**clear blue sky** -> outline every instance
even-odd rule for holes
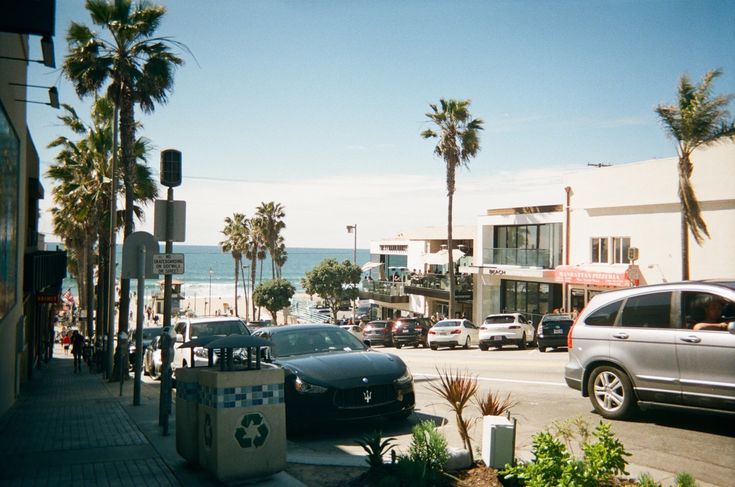
[[[352,247],[343,225],[357,223],[359,246],[413,227],[446,224],[443,164],[432,155],[433,144],[418,137],[426,125],[424,113],[440,98],[471,98],[473,114],[486,120],[481,153],[458,178],[456,223],[471,224],[488,206],[504,206],[505,200],[483,199],[481,187],[492,194],[559,180],[559,172],[598,162],[621,163],[675,155],[673,142],[665,136],[652,110],[659,102],[673,102],[678,78],[685,71],[696,80],[712,67],[725,70],[714,86],[717,92],[735,92],[735,1],[401,1],[161,1],[169,9],[159,32],[186,44],[196,57],[182,53],[186,63],[176,74],[176,86],[167,105],[159,106],[153,116],[140,116],[144,131],[158,149],[173,147],[183,151],[185,183],[177,192],[188,201],[187,239],[192,243],[217,243],[222,219],[236,210],[249,214],[260,201],[274,199],[287,205],[287,245]],[[29,106],[29,125],[42,160],[42,171],[55,156],[44,145],[63,132],[49,107]],[[56,55],[59,66],[66,52],[65,34],[71,20],[92,24],[80,0],[57,1]],[[62,101],[84,108],[60,73],[31,65],[29,82],[59,85]],[[152,166],[158,167],[158,152],[151,155]]]

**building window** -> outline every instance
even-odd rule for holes
[[[592,252],[591,257],[591,263],[609,263],[608,248],[608,237],[596,237],[592,239],[592,244],[591,248]]]
[[[0,321],[4,318],[16,303],[18,287],[17,282],[19,222],[19,192],[20,170],[20,148],[19,139],[1,103],[0,105],[0,210],[0,264]]]
[[[625,264],[629,263],[628,255],[628,251],[630,247],[630,237],[613,237],[613,263],[619,264],[621,263]]]
[[[551,224],[499,226],[494,227],[494,247],[488,251],[489,255],[484,259],[484,263],[491,264],[531,266],[546,268],[552,268],[560,263],[562,246],[561,239],[561,223]]]

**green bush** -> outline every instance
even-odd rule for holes
[[[366,434],[359,440],[355,442],[362,447],[368,455],[366,461],[371,469],[379,469],[384,466],[383,455],[393,449],[395,447],[391,444],[394,440],[394,438],[382,439],[382,432],[378,431],[374,431],[374,432]]]
[[[409,448],[408,459],[420,469],[404,461],[399,460],[399,470],[409,469],[416,470],[407,478],[412,479],[419,485],[430,485],[440,474],[449,457],[446,438],[437,430],[434,421],[426,420],[415,425],[412,430],[412,442]]]
[[[646,472],[647,473],[641,473],[638,478],[638,483],[640,487],[661,487],[661,483],[655,481],[650,474]]]
[[[695,478],[690,474],[685,472],[681,472],[676,474],[675,481],[677,487],[696,487],[697,485]]]
[[[578,420],[575,424],[582,437],[581,444],[582,458],[578,458],[571,454],[567,445],[547,430],[534,436],[532,451],[535,460],[512,466],[508,466],[500,472],[504,477],[521,480],[528,487],[542,487],[550,485],[571,485],[587,487],[595,487],[602,481],[608,481],[617,475],[625,474],[626,458],[629,454],[611,430],[610,424],[601,422],[592,434],[597,441],[591,444],[586,436],[587,426]],[[558,434],[569,441],[571,428],[561,428],[557,425]]]

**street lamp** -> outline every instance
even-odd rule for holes
[[[354,237],[353,250],[353,264],[356,265],[356,250],[357,228],[357,224],[352,225],[347,225],[346,228],[348,233],[353,233]],[[354,325],[356,318],[356,313],[355,302],[353,299],[352,306],[352,320]]]
[[[212,293],[212,281],[213,271],[211,267],[210,266],[209,273],[209,306],[208,315],[211,315],[211,311]]]

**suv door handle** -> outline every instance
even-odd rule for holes
[[[628,339],[629,337],[630,336],[626,333],[622,332],[615,332],[617,333],[613,333],[612,336],[613,338],[624,339]]]
[[[680,337],[680,340],[685,342],[692,343],[700,343],[702,338],[692,335],[689,336],[684,336]]]

